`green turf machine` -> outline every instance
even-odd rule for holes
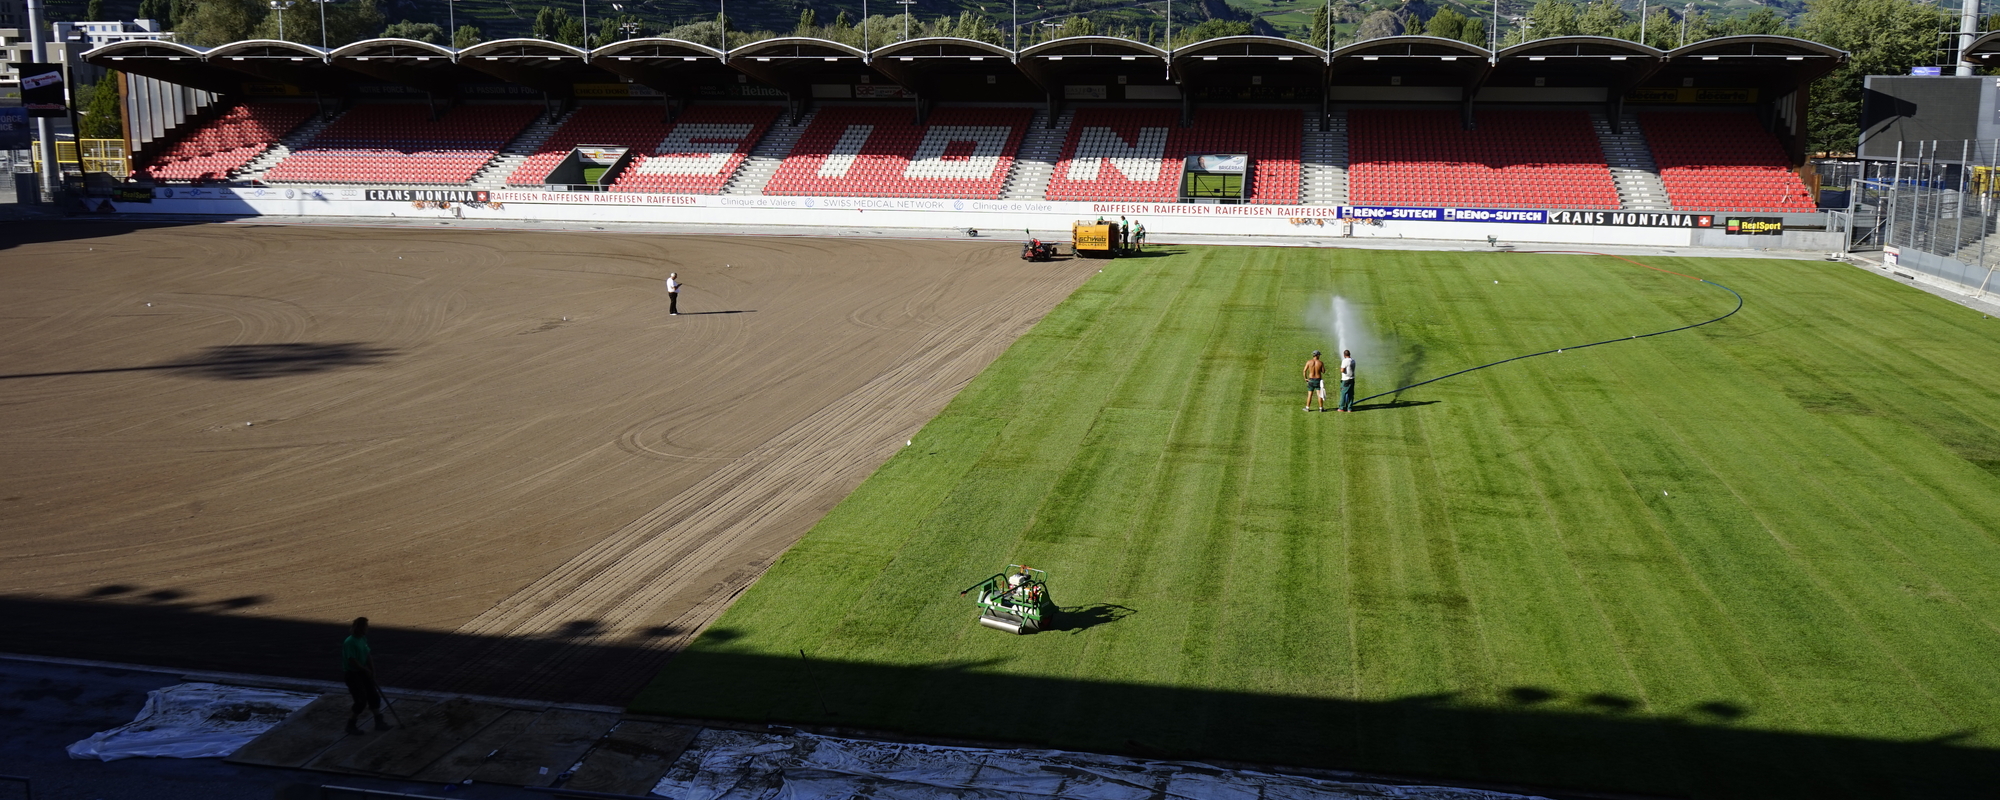
[[[977,601],[982,610],[978,622],[983,626],[1015,634],[1030,634],[1041,630],[1044,615],[1055,608],[1047,588],[1045,571],[1009,564],[1010,572],[997,573],[960,592],[960,597],[977,590]]]

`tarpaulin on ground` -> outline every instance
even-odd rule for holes
[[[267,689],[190,682],[151,691],[140,713],[131,723],[93,735],[66,748],[71,758],[109,761],[135,757],[162,757],[185,758],[226,757],[315,699],[315,695]]]
[[[681,800],[844,800],[861,795],[876,800],[1011,800],[1018,797],[1065,800],[1357,800],[1361,798],[1393,798],[1397,800],[1528,800],[1526,796],[1460,788],[1353,783],[1219,768],[1199,763],[1153,761],[1064,751],[977,749],[855,740],[802,734],[790,736],[710,729],[701,733],[652,792]]]

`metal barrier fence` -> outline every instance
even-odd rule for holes
[[[2000,183],[2000,141],[1917,142],[1891,164],[1877,166],[1864,173],[1873,176],[1851,180],[1847,216],[1850,250],[1883,249],[1887,263],[1962,287],[1964,291],[1978,297],[1994,289],[1993,273],[2000,264]]]
[[[56,141],[56,162],[66,167],[74,165],[81,172],[107,173],[122,179],[131,173],[129,159],[123,140],[109,139],[84,139],[80,141]],[[36,142],[33,149],[33,169],[40,172],[40,143]]]

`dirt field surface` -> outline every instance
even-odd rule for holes
[[[621,703],[814,522],[927,421],[964,384],[1097,268],[1088,262],[1022,263],[1014,243],[723,237],[269,226],[69,223],[0,226],[0,644],[0,651],[332,679],[346,620],[368,615],[386,685],[580,702]],[[661,281],[670,269],[682,273],[682,316],[670,317]]]

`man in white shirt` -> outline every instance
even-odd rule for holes
[[[1341,397],[1338,411],[1353,413],[1356,365],[1350,350],[1343,350],[1340,368]]]
[[[677,300],[680,288],[685,285],[677,280],[677,273],[670,272],[669,276],[665,282],[666,289],[669,296],[670,306],[670,315],[678,315]]]

